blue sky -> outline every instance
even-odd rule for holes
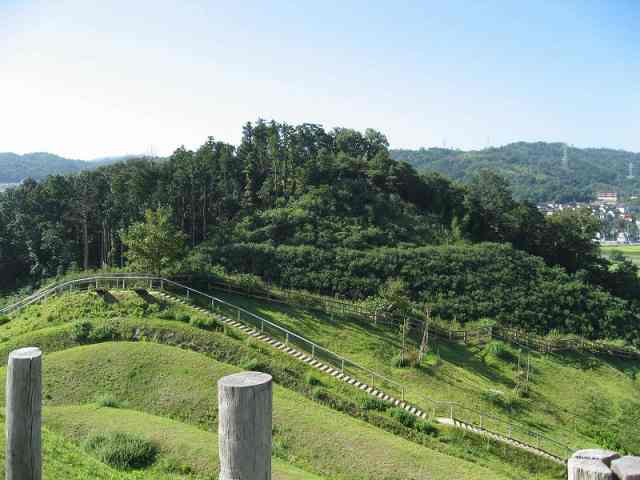
[[[603,146],[640,151],[640,2],[634,0],[574,1],[320,2],[107,1],[67,0],[56,1],[0,0],[0,151],[48,151],[79,159],[126,153],[167,154],[181,144],[194,148],[210,136],[237,144],[243,123],[260,117],[293,123],[310,122],[332,127],[374,128],[386,133],[393,147],[447,146],[468,149],[519,141],[562,141],[579,146]]]

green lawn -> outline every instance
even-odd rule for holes
[[[217,478],[219,465],[217,435],[177,421],[132,410],[100,407],[93,405],[73,405],[46,408],[44,413],[45,423],[49,429],[59,432],[79,444],[90,435],[94,433],[123,432],[132,433],[150,441],[159,447],[160,453],[150,473],[167,474],[161,471],[165,465],[178,466],[180,470],[190,472],[204,478]],[[273,480],[321,480],[318,476],[300,470],[280,459],[273,458]]]
[[[44,428],[43,433],[43,476],[44,480],[135,480],[185,480],[192,477],[187,477],[180,475],[168,474],[157,471],[144,471],[124,472],[116,470],[98,461],[90,456],[74,443],[63,436]],[[5,439],[3,434],[0,438],[0,477],[5,478]],[[306,477],[290,477],[303,479]],[[4,428],[4,419],[2,419],[2,425]]]
[[[504,360],[490,356],[484,361],[480,348],[441,342],[432,346],[438,357],[422,368],[394,368],[390,359],[400,351],[400,336],[398,332],[382,326],[377,327],[348,319],[223,293],[215,292],[217,296],[228,300],[305,336],[332,350],[408,386],[407,399],[427,409],[431,404],[428,399],[455,401],[468,407],[485,410],[505,419],[512,418],[519,423],[540,429],[557,440],[578,447],[596,446],[597,441],[582,434],[575,421],[576,415],[586,407],[594,397],[614,406],[626,401],[640,399],[640,381],[635,377],[640,367],[640,362],[616,360],[575,353],[554,356],[531,353],[530,394],[528,398],[519,398],[511,408],[498,407],[486,397],[489,390],[498,390],[508,395],[515,386],[518,351],[510,348],[512,358]],[[527,352],[520,355],[521,365],[526,365]]]
[[[617,252],[621,253],[630,260],[634,262],[636,265],[640,265],[640,245],[605,245],[600,247],[601,252],[604,256],[609,257],[612,253]]]

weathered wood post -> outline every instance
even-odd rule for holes
[[[29,347],[12,351],[9,355],[6,382],[6,480],[42,480],[41,429],[42,403],[42,365],[41,361],[42,353],[39,348]]]
[[[611,462],[620,457],[617,453],[612,451],[601,449],[587,449],[576,451],[568,461],[567,467],[568,473],[568,480],[613,480],[614,476],[610,468]]]
[[[640,480],[640,457],[634,456],[627,456],[614,460],[611,463],[611,469],[619,480]]]
[[[221,378],[218,382],[219,434],[220,480],[271,480],[272,430],[272,376],[259,372],[242,372]]]

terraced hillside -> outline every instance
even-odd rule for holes
[[[452,401],[476,411],[483,411],[505,421],[500,423],[484,418],[486,427],[503,431],[509,421],[543,432],[545,436],[576,448],[602,445],[615,446],[635,452],[640,451],[640,434],[609,425],[623,418],[631,412],[638,410],[640,394],[639,362],[591,355],[586,353],[568,353],[560,355],[544,355],[496,342],[484,347],[465,346],[447,342],[431,343],[432,351],[419,368],[396,368],[393,363],[401,348],[401,337],[398,331],[385,326],[359,322],[350,317],[334,316],[217,291],[216,296],[230,301],[296,332],[405,385],[407,400],[428,410],[433,405],[432,400]],[[616,439],[604,438],[602,431],[620,429]],[[526,384],[527,393],[516,394],[513,390]],[[408,348],[418,348],[414,343]]]
[[[45,478],[174,478],[217,478],[217,409],[216,382],[221,376],[244,369],[269,371],[274,378],[274,479],[363,479],[367,478],[398,479],[458,478],[471,479],[562,478],[563,468],[539,457],[472,434],[423,421],[408,420],[401,412],[284,354],[190,308],[167,302],[154,293],[111,290],[68,293],[25,308],[0,326],[0,356],[5,364],[9,352],[18,347],[35,344],[44,350]],[[97,431],[104,434],[124,432],[152,443],[158,454],[146,469],[117,471],[102,462],[91,446]],[[72,464],[73,475],[60,474]]]

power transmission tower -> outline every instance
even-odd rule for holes
[[[569,170],[568,157],[568,149],[566,144],[567,143],[563,144],[563,151],[562,164],[562,168],[565,170]]]
[[[628,166],[629,173],[627,178],[629,179],[633,179],[634,178],[633,171],[633,164],[632,160],[630,160]]]

